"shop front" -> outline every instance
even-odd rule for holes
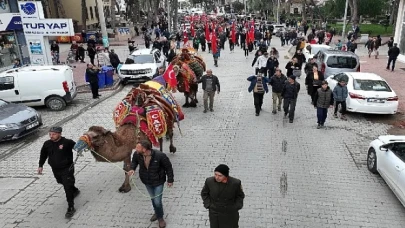
[[[22,38],[21,35],[23,36],[21,18],[19,14],[9,13],[0,13],[0,19],[1,23],[0,24],[0,69],[12,67],[15,59],[17,58],[24,62],[21,53],[21,45],[19,41]]]
[[[405,62],[405,0],[400,0],[398,13],[397,18],[397,20],[395,30],[394,42],[398,43],[398,47],[400,48],[400,55],[398,58],[399,61]]]

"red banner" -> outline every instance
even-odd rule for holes
[[[236,41],[236,33],[235,26],[235,22],[232,23],[231,36],[232,41],[235,45]]]
[[[212,35],[211,41],[212,53],[215,54],[217,53],[217,40],[215,32],[213,32]]]
[[[191,23],[190,28],[192,38],[193,37],[195,37],[195,34],[194,23]]]

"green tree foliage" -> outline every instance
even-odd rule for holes
[[[382,15],[389,7],[388,3],[389,4],[387,0],[358,0],[358,15],[362,15],[364,17],[376,17]],[[325,5],[321,10],[325,17],[330,18],[341,18],[344,16],[345,4],[346,0],[330,0],[332,1],[327,1]],[[348,15],[350,16],[350,8],[348,11]]]
[[[232,3],[232,6],[234,10],[234,12],[237,12],[238,13],[243,11],[244,9],[244,4],[240,2],[236,1]]]

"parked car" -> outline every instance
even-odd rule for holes
[[[320,70],[324,73],[325,78],[342,72],[360,72],[360,61],[358,56],[352,52],[335,50],[321,50],[315,55],[317,58],[316,64],[317,63]]]
[[[378,172],[400,201],[404,207],[405,205],[405,140],[405,136],[387,135],[379,136],[379,137],[370,143],[367,156],[367,167],[369,171],[375,174]]]
[[[60,111],[65,109],[68,103],[72,102],[77,94],[76,87],[71,67],[64,65],[52,65],[50,66],[29,66],[13,69],[0,73],[0,98],[6,101],[14,103],[22,103],[28,106],[41,106],[45,105],[50,109],[54,111]]]
[[[280,36],[282,32],[286,31],[287,29],[285,24],[273,24],[273,29],[272,34],[278,37]]]
[[[42,124],[41,115],[34,109],[21,104],[16,104],[5,101],[1,99],[0,100],[0,142],[5,141],[14,140],[23,137],[32,133],[36,131]]]
[[[307,43],[306,42],[305,47],[302,51],[307,61],[309,61],[315,55],[320,51],[325,51],[334,49],[331,46],[322,44],[311,44]]]
[[[395,114],[398,109],[398,97],[394,91],[383,78],[378,75],[373,73],[355,72],[345,72],[343,73],[339,73],[326,79],[328,82],[331,89],[333,90],[336,85],[342,80],[346,81],[349,95],[346,100],[347,108],[348,111],[353,112],[375,114]]]
[[[136,51],[135,51],[129,55],[125,62],[121,67],[118,72],[120,77],[123,84],[125,84],[129,81],[145,82],[151,79],[156,72],[158,72],[158,68],[166,65],[166,58],[159,50],[155,49],[141,49]]]

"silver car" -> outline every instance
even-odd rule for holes
[[[325,78],[329,77],[329,76],[344,72],[360,72],[360,61],[358,56],[354,53],[348,51],[330,50],[321,50],[313,57],[316,57],[316,61],[319,70],[323,73]]]
[[[42,124],[42,119],[39,113],[34,109],[21,104],[10,103],[0,99],[0,142],[5,141],[14,140],[23,137],[32,133],[36,131]]]

